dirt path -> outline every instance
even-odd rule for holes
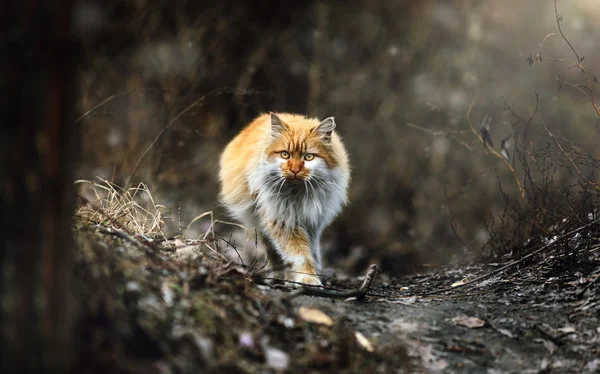
[[[421,366],[429,372],[450,373],[595,373],[600,372],[600,343],[599,298],[582,292],[575,275],[558,278],[547,278],[534,281],[514,279],[518,274],[491,279],[482,286],[447,296],[411,297],[406,294],[419,294],[421,289],[441,289],[456,281],[481,274],[484,267],[467,267],[450,272],[440,271],[429,275],[408,277],[392,281],[387,287],[376,286],[372,293],[380,295],[362,303],[345,302],[305,296],[296,301],[297,305],[306,305],[320,309],[338,318],[346,316],[356,330],[381,345],[392,344],[405,346],[415,366]],[[407,291],[400,291],[401,287],[408,287]],[[589,284],[581,280],[581,285]]]
[[[363,302],[302,295],[256,283],[256,274],[220,257],[197,242],[166,241],[158,247],[142,237],[133,238],[113,230],[85,224],[75,230],[78,248],[74,269],[81,313],[79,372],[168,373],[273,373],[288,372],[323,373],[600,373],[600,252],[597,244],[598,226],[583,239],[575,236],[485,280],[429,296],[424,295],[489,273],[514,259],[498,259],[496,264],[462,266],[398,278],[378,274]],[[362,279],[345,279],[347,285],[358,286]],[[333,287],[342,288],[341,281],[328,281]],[[300,312],[301,307],[309,309],[309,316]]]

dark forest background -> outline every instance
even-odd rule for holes
[[[260,112],[277,111],[297,112],[319,117],[334,116],[350,154],[353,172],[349,206],[325,234],[326,265],[351,272],[362,272],[368,262],[377,262],[384,271],[395,273],[420,269],[423,264],[442,264],[492,253],[502,246],[506,251],[543,226],[544,214],[534,203],[531,186],[546,180],[567,187],[583,174],[588,181],[598,181],[589,165],[579,165],[579,176],[559,162],[531,171],[518,157],[529,153],[528,162],[549,156],[549,131],[574,145],[583,156],[600,159],[600,118],[591,105],[582,71],[556,59],[573,60],[573,52],[559,36],[544,37],[558,32],[553,2],[544,0],[382,1],[307,2],[249,1],[163,1],[125,0],[112,2],[81,2],[76,7],[75,30],[83,38],[78,128],[82,138],[77,179],[105,179],[122,186],[146,183],[156,200],[171,210],[171,219],[165,220],[164,234],[172,236],[199,214],[213,210],[217,219],[227,219],[216,201],[218,157],[225,143]],[[558,1],[562,28],[582,58],[594,89],[599,89],[596,78],[600,49],[600,13],[594,0]],[[478,139],[482,134],[499,154],[504,149],[509,164],[514,167],[519,185],[507,165]],[[191,227],[187,237],[202,234],[210,223],[200,221]],[[509,218],[516,212],[531,219],[524,222]],[[218,226],[225,236],[232,227]]]

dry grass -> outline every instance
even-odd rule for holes
[[[137,187],[123,188],[110,181],[99,178],[99,183],[87,180],[78,180],[74,183],[81,185],[80,196],[85,202],[77,207],[76,217],[93,224],[102,226],[115,232],[119,232],[122,237],[123,235],[141,237],[146,244],[151,243],[156,239],[175,244],[175,250],[192,246],[204,246],[226,262],[230,261],[218,248],[219,237],[215,230],[218,224],[222,224],[241,228],[246,231],[243,225],[215,219],[213,211],[208,211],[200,214],[193,218],[183,230],[179,221],[180,230],[174,241],[167,237],[163,229],[167,220],[172,220],[171,212],[166,206],[156,203],[148,186],[141,182]],[[205,231],[194,238],[186,237],[192,224],[208,218],[210,223]],[[242,265],[244,264],[238,251],[244,249],[249,240],[249,236],[247,232],[246,241],[243,248],[236,248],[230,243],[226,241],[236,252]]]
[[[84,185],[79,193],[94,205],[85,204],[81,205],[76,212],[77,216],[92,222],[110,227],[120,226],[132,234],[142,235],[151,238],[161,237],[166,239],[163,229],[166,220],[171,218],[171,214],[168,208],[163,205],[156,203],[147,185],[140,183],[135,187],[123,188],[107,180],[101,178],[99,183],[87,180],[78,180],[74,183]]]

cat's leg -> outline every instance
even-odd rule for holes
[[[293,285],[300,286],[300,283],[312,285],[320,285],[322,284],[317,274],[317,264],[311,250],[312,241],[305,229],[299,227],[295,228],[283,228],[273,225],[269,225],[268,235],[273,242],[275,250],[283,262],[289,266],[286,280],[291,281]]]
[[[315,261],[315,265],[317,272],[320,272],[322,268],[322,255],[320,245],[320,238],[322,230],[323,229],[317,229],[314,234],[308,235],[312,238],[311,241],[311,252]]]
[[[265,234],[261,234],[261,239],[264,245],[266,250],[267,258],[272,269],[273,277],[276,278],[280,277],[285,274],[285,278],[287,279],[287,274],[284,273],[285,267],[282,257],[279,253],[269,235]]]

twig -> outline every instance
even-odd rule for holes
[[[592,181],[588,178],[582,174],[582,173],[574,161],[566,152],[560,143],[548,128],[543,120],[542,119],[542,123],[545,129],[549,136],[549,137],[553,139],[555,143],[562,153],[569,161],[581,178],[585,179],[588,183],[594,186],[596,190],[600,191],[600,186],[596,183]]]
[[[561,20],[558,14],[557,7],[557,0],[554,0],[554,4],[555,14],[557,24],[559,32],[562,37],[571,49],[573,52],[578,63],[581,60],[578,54],[567,38],[565,36],[562,30],[560,23]]]
[[[78,123],[89,116],[90,115],[96,110],[110,101],[118,97],[129,93],[133,91],[137,90],[137,88],[133,88],[128,90],[127,90],[117,94],[111,96],[101,102],[89,110],[79,117],[76,121],[76,123]]]
[[[475,97],[470,105],[468,110],[466,114],[466,118],[471,131],[488,150],[495,156],[503,161],[506,166],[510,171],[513,175],[513,176],[521,194],[521,198],[525,199],[525,190],[520,182],[515,170],[506,158],[492,148],[490,144],[486,143],[479,133],[474,127],[470,119],[470,115],[473,107],[475,103]]]
[[[536,104],[535,108],[527,122],[526,126],[529,127],[529,126],[535,117],[538,112],[539,106],[539,96],[537,92],[535,90]]]
[[[236,246],[229,241],[224,238],[221,237],[220,239],[224,241],[226,244],[232,248],[233,248],[237,255],[239,260],[240,260],[241,266],[245,268],[246,266]]]
[[[464,142],[458,139],[451,134],[461,134],[470,133],[470,131],[461,130],[457,130],[441,131],[440,130],[434,131],[412,123],[406,123],[406,126],[426,133],[431,135],[435,137],[442,136],[449,137],[455,140],[470,151],[475,150],[471,146]]]
[[[346,291],[338,291],[322,289],[317,286],[311,286],[303,285],[298,294],[331,298],[354,298],[358,301],[363,300],[369,290],[378,270],[375,264],[371,264],[369,268],[362,285],[357,289]]]
[[[451,208],[451,204],[450,200],[448,196],[446,187],[444,186],[443,191],[444,189],[444,195],[446,200],[446,204],[448,211],[450,215],[450,220],[451,228],[454,234],[457,239],[464,247],[469,249],[470,250],[471,250],[470,246],[468,246],[464,240],[460,235],[458,232],[455,222],[455,217]]]
[[[600,218],[562,235],[555,240],[546,244],[521,258],[486,274],[459,285],[425,293],[417,296],[424,296],[435,295],[440,293],[452,291],[487,279],[512,267],[519,264],[528,259],[538,254],[545,249],[567,238],[576,233],[594,225],[600,222]]]
[[[547,59],[560,62],[566,62],[573,63],[574,67],[578,67],[584,74],[588,86],[584,86],[590,93],[589,97],[593,107],[597,115],[600,116],[600,108],[595,99],[593,88],[588,72],[585,68],[581,63],[582,59],[579,55],[576,50],[567,38],[562,30],[561,25],[561,16],[558,15],[557,0],[554,0],[554,4],[555,16],[558,29],[560,36],[567,44],[573,53],[577,61],[571,61],[563,59],[554,59],[543,56]],[[546,36],[542,41],[538,47],[543,48],[543,44],[545,40],[552,36],[560,37],[556,33],[551,33]],[[579,85],[569,85],[575,88],[580,89]]]

